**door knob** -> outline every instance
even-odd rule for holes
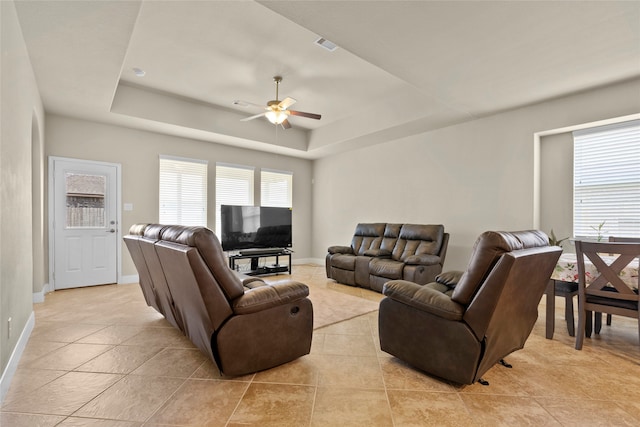
[[[105,231],[111,233],[115,233],[116,231],[116,230],[112,228],[112,229]]]

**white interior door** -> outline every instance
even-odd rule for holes
[[[117,283],[117,250],[118,228],[117,213],[118,165],[96,162],[53,158],[49,165],[53,167],[53,200],[53,277],[54,289],[60,289]]]

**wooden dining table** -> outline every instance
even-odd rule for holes
[[[573,296],[577,294],[577,286],[579,278],[576,253],[562,253],[551,276],[546,292],[546,339],[552,339],[555,326],[555,299],[556,295],[564,295],[567,299],[565,309],[565,315],[567,322],[567,328],[570,336],[575,336],[575,329],[573,315],[573,305],[572,300]],[[623,281],[633,289],[636,289],[638,281],[638,263],[631,263],[621,271],[620,276]],[[585,257],[585,266],[586,282],[589,283],[598,276],[598,272],[594,265]],[[613,262],[616,257],[612,256],[602,255],[602,259],[607,263]]]
[[[575,253],[562,253],[552,274],[551,279],[566,282],[578,283],[578,273],[577,258]],[[621,271],[620,276],[625,283],[633,289],[637,288],[638,270],[638,263],[631,263],[626,268]],[[594,278],[598,276],[598,272],[594,265],[589,260],[585,258],[585,268],[586,282],[590,283]],[[617,258],[613,256],[602,255],[602,260],[609,264]]]

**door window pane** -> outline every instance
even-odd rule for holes
[[[66,208],[66,228],[100,228],[105,227],[106,221],[105,201],[106,185],[106,177],[102,175],[79,174],[68,171],[65,176]]]

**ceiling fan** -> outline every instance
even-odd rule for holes
[[[264,108],[265,112],[242,119],[240,121],[249,121],[264,116],[272,123],[276,125],[281,125],[285,129],[291,128],[288,118],[290,115],[304,117],[318,120],[322,119],[320,114],[302,112],[287,109],[297,101],[295,99],[288,97],[283,100],[278,100],[278,93],[279,85],[282,80],[282,76],[274,76],[274,81],[276,85],[276,95],[275,100],[268,101],[266,107],[245,101],[237,100],[233,102],[235,105],[246,106],[255,106],[260,108]]]

